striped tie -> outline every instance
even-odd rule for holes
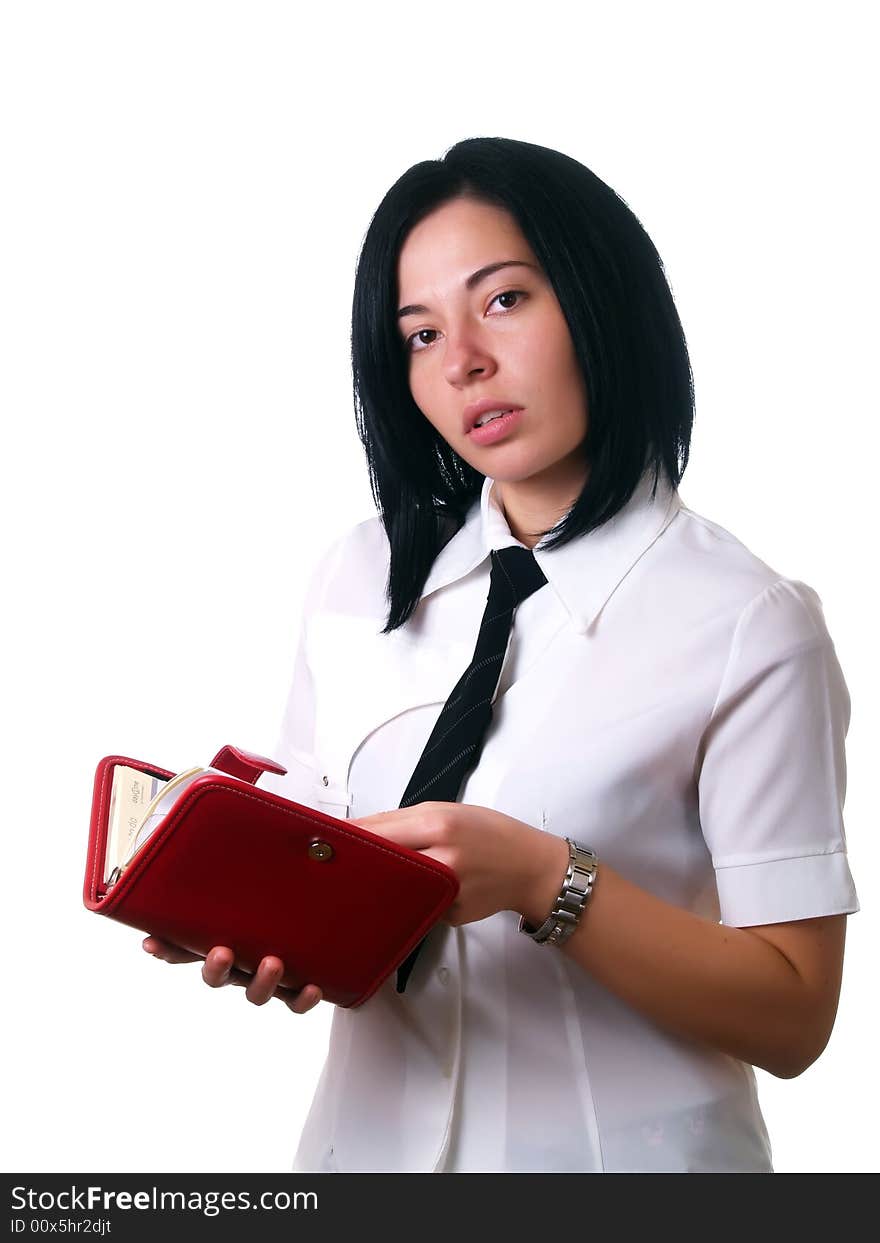
[[[456,802],[466,777],[478,762],[492,715],[492,705],[508,644],[516,607],[547,582],[532,552],[520,545],[491,551],[491,571],[489,592],[472,660],[452,690],[436,722],[400,803],[402,808],[426,801]],[[402,994],[425,938],[397,970],[397,991]]]

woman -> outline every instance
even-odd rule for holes
[[[359,1009],[334,1011],[329,1053],[296,1156],[295,1171],[772,1171],[771,1149],[756,1096],[754,1065],[785,1079],[801,1074],[825,1049],[837,1011],[847,914],[860,909],[847,861],[842,813],[849,697],[815,591],[776,573],[722,528],[688,510],[677,493],[688,455],[694,396],[685,340],[658,254],[635,216],[608,186],[568,156],[530,144],[489,138],[468,140],[407,171],[385,196],[366,234],[356,276],[352,335],[356,409],[379,515],[348,532],[320,557],[308,591],[296,668],[278,754],[290,775],[270,783],[280,793],[343,817],[451,865],[460,880],[459,898],[410,963]],[[460,791],[432,799],[449,764],[429,764],[446,733],[444,701],[460,702],[477,667],[493,663],[490,723],[467,744]],[[471,662],[495,564],[525,558],[535,581],[508,609],[513,629],[490,658]],[[313,984],[293,996],[277,986],[284,964],[267,957],[253,978],[234,971],[229,947],[215,947],[202,968],[207,984],[241,983],[254,1005],[275,996],[303,1014],[321,999]],[[563,917],[570,858],[591,881]],[[176,963],[193,958],[150,937],[144,948]]]

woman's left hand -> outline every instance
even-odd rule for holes
[[[420,851],[452,868],[461,885],[455,902],[449,907],[443,921],[455,926],[481,920],[501,910],[523,911],[533,901],[533,895],[549,882],[551,904],[567,866],[568,848],[563,838],[542,831],[519,820],[486,807],[446,802],[424,802],[413,806],[355,819],[351,822],[415,851]]]

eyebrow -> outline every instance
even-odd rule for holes
[[[485,278],[501,269],[512,266],[523,266],[538,270],[534,264],[517,260],[503,260],[482,267],[470,275],[464,283],[467,290],[471,291]],[[410,304],[399,309],[397,313],[398,320],[410,315],[428,313],[429,308],[421,304]]]

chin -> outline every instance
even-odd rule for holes
[[[521,456],[517,461],[512,454],[506,459],[500,453],[494,461],[489,453],[485,457],[491,460],[475,465],[475,469],[479,470],[501,483],[521,483],[548,474],[558,463],[556,459],[548,461],[531,459],[525,462]]]

